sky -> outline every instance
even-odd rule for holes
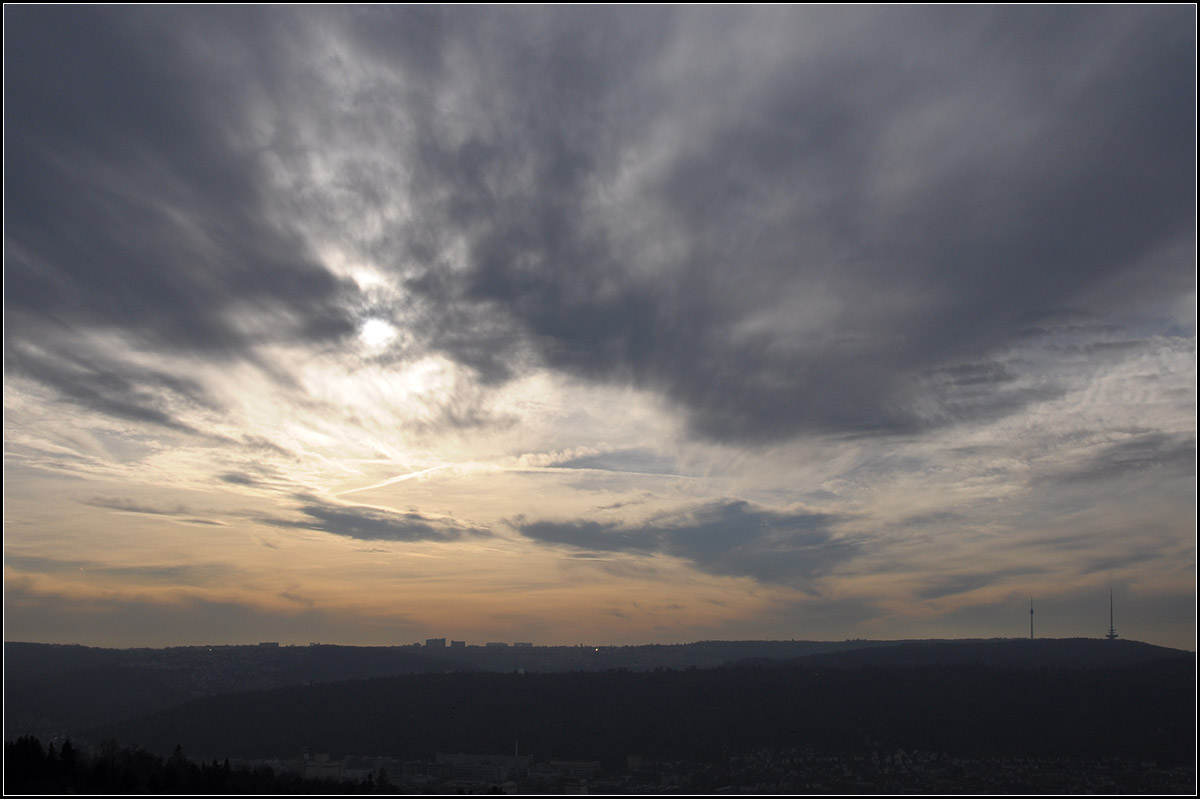
[[[757,639],[1026,637],[1032,598],[1039,637],[1099,637],[1108,631],[1110,590],[1121,637],[1196,649],[1196,11],[1194,5],[1071,7],[124,7],[7,5],[4,20],[4,639],[126,647],[270,641],[391,646],[436,638],[545,644],[628,644]]]

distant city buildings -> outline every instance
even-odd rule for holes
[[[425,640],[424,647],[429,648],[457,648],[455,649],[467,648],[468,644],[463,640],[448,640],[445,638],[430,638]],[[532,648],[536,645],[533,642],[519,641],[511,644],[512,647]],[[494,641],[485,643],[483,646],[488,647],[510,647],[509,642],[498,642]],[[410,645],[414,647],[420,647],[423,645],[418,642]],[[266,646],[270,644],[262,644],[262,646]]]
[[[451,779],[473,783],[498,783],[520,775],[528,770],[531,758],[525,756],[490,754],[445,753],[437,752],[436,763],[449,768]]]
[[[542,773],[551,778],[569,778],[579,780],[592,780],[601,774],[600,762],[595,760],[590,761],[568,760],[552,760],[542,766]]]
[[[310,758],[305,757],[304,768],[304,778],[312,779],[340,780],[342,776],[342,762],[338,760],[331,760],[330,755],[326,753],[322,753]]]
[[[1194,794],[1194,765],[1184,764],[1168,766],[1124,757],[1109,758],[1102,765],[1089,758],[951,755],[940,751],[894,749],[867,738],[867,750],[843,751],[801,747],[766,747],[736,750],[713,758],[692,760],[628,754],[625,769],[603,768],[600,760],[534,759],[527,755],[436,752],[433,759],[405,760],[392,756],[347,756],[337,759],[305,749],[298,760],[260,759],[233,762],[234,769],[261,769],[344,784],[330,787],[329,793],[344,792],[350,783],[364,792],[447,794],[554,794],[775,793],[937,794],[958,793],[1123,793]]]

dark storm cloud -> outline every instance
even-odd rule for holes
[[[488,534],[486,530],[459,525],[449,520],[425,516],[416,512],[399,512],[367,507],[330,504],[311,497],[304,497],[305,503],[296,510],[308,518],[293,521],[279,518],[257,518],[256,522],[286,529],[309,529],[362,540],[411,541],[452,541],[471,536],[483,536]]]
[[[1000,415],[1058,393],[1054,385],[1005,387],[1008,382],[921,381],[934,370],[946,375],[1024,340],[1030,328],[1061,317],[1064,308],[1083,315],[1123,308],[1110,280],[1193,235],[1193,11],[1182,9],[1005,9],[785,10],[756,14],[706,10],[638,12],[489,11],[486,37],[472,26],[442,28],[414,57],[430,92],[455,90],[480,112],[422,116],[410,158],[421,215],[408,251],[426,270],[407,285],[445,313],[431,318],[435,346],[499,379],[514,335],[479,337],[483,328],[516,331],[550,365],[590,379],[630,382],[663,392],[687,410],[694,429],[717,439],[767,440],[803,431],[894,432]],[[1160,302],[1190,282],[1191,263],[1167,261],[1145,276]],[[618,208],[603,205],[626,161],[651,163]],[[770,34],[773,28],[794,34],[790,47],[707,47]],[[430,230],[462,235],[466,261],[451,270],[446,248]],[[1002,389],[1000,399],[955,398],[970,386]],[[921,400],[947,395],[931,414]],[[465,61],[447,70],[448,52]]]
[[[118,329],[164,351],[246,357],[263,338],[330,344],[352,330],[351,304],[367,301],[317,263],[296,230],[324,230],[403,282],[404,297],[377,301],[411,326],[410,355],[433,347],[495,384],[539,363],[582,378],[649,388],[679,405],[694,431],[717,440],[763,442],[811,431],[852,435],[902,432],[1005,415],[1063,390],[995,359],[1009,347],[1060,331],[1064,320],[1142,314],[1154,332],[1174,327],[1162,307],[1193,285],[1195,12],[1191,7],[634,9],[367,8],[354,10],[29,8],[6,10],[6,302],[9,349],[55,323],[77,330]],[[21,368],[70,397],[112,414],[171,426],[170,413],[27,364]],[[299,181],[293,193],[271,185],[268,156]],[[403,217],[380,215],[387,205],[407,208]],[[232,321],[261,316],[253,331]],[[319,171],[327,185],[304,183]]]
[[[739,500],[710,504],[658,517],[638,526],[588,521],[566,522],[514,520],[511,525],[523,535],[544,544],[561,545],[591,553],[606,552],[645,554],[661,553],[686,559],[703,571],[718,575],[749,576],[764,582],[795,584],[816,578],[855,555],[861,546],[857,540],[834,536],[830,529],[841,517],[816,513],[776,513]]]
[[[271,76],[262,65],[287,27],[281,14],[271,19],[253,10],[120,9],[79,6],[5,10],[6,120],[6,330],[10,342],[33,338],[50,323],[80,330],[119,330],[159,349],[227,356],[242,355],[253,342],[233,321],[234,315],[265,314],[273,337],[325,341],[351,330],[339,304],[345,287],[316,263],[295,234],[270,216],[260,148],[251,146],[249,124],[251,109],[249,87],[261,87]]]

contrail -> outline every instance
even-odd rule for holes
[[[496,471],[522,473],[550,473],[567,474],[585,472],[628,475],[648,477],[685,479],[692,480],[697,478],[686,475],[671,473],[629,471],[614,469],[602,469],[579,467],[535,466],[506,466],[471,464],[445,464],[404,474],[370,485],[335,493],[334,497],[379,488],[426,475],[435,471],[456,467],[470,471]]]
[[[379,488],[425,475],[443,469],[448,468],[452,464],[444,464],[425,469],[407,473],[393,477],[378,483],[354,489],[351,489],[334,494],[334,496],[340,496],[361,491]]]

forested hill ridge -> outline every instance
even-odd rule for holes
[[[521,753],[542,759],[597,760],[610,768],[622,766],[630,754],[706,761],[763,747],[853,752],[874,746],[973,757],[1125,758],[1171,764],[1189,764],[1195,759],[1195,657],[1183,656],[1133,665],[1090,669],[1022,669],[968,664],[819,669],[811,665],[735,666],[707,669],[549,673],[462,673],[414,675],[285,688],[201,699],[138,719],[79,732],[74,738],[86,745],[113,738],[164,755],[176,746],[200,758],[296,757],[304,749],[341,755],[386,755],[406,760],[430,759],[437,752],[511,753],[518,742]]]
[[[1190,653],[1129,640],[1077,639],[1011,639],[902,642],[883,648],[860,648],[817,654],[781,661],[766,661],[776,663],[826,667],[901,666],[919,666],[953,664],[969,664],[1026,669],[1056,668],[1091,669],[1133,665],[1177,657],[1187,657]]]
[[[460,672],[562,672],[707,668],[736,663],[791,665],[802,663],[830,667],[874,665],[920,665],[966,663],[1027,668],[1101,668],[1147,662],[1190,653],[1132,641],[1087,639],[997,639],[924,641],[711,641],[677,645],[540,647],[358,647],[323,645],[301,646],[202,646],[155,649],[106,649],[79,646],[5,642],[5,738],[31,734],[49,738],[80,729],[108,725],[201,698],[272,688],[387,676]]]

